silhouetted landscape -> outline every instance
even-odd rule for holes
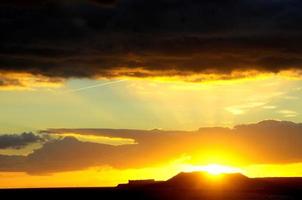
[[[222,199],[243,200],[256,199],[260,200],[265,199],[281,200],[294,199],[302,199],[302,178],[249,178],[241,174],[223,174],[216,177],[215,176],[211,176],[205,172],[196,172],[186,173],[182,172],[166,181],[144,180],[131,180],[126,184],[120,184],[116,187],[108,188],[59,188],[37,189],[9,189],[1,190],[1,194],[9,194],[10,196],[19,195],[23,195],[23,197],[31,197],[33,194],[36,198],[41,195],[53,198],[62,195],[66,195],[69,197],[99,197],[102,199],[142,199],[146,200],[159,199],[182,199],[180,200],[189,199]]]

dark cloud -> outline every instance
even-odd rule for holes
[[[6,149],[11,148],[16,149],[20,149],[30,144],[31,144],[43,141],[42,137],[39,136],[32,133],[24,133],[20,134],[10,134],[0,135],[0,149]]]
[[[39,174],[84,169],[90,167],[94,167],[109,166],[120,169],[139,168],[155,166],[178,159],[183,156],[188,156],[192,158],[191,163],[198,165],[202,164],[198,160],[203,154],[213,151],[220,151],[224,155],[228,155],[239,160],[243,165],[258,164],[296,163],[302,161],[302,137],[301,139],[302,124],[298,124],[290,122],[268,121],[264,121],[256,124],[242,125],[232,129],[226,128],[202,128],[197,131],[168,131],[154,130],[150,131],[138,130],[87,129],[71,129],[49,130],[43,132],[50,135],[68,133],[72,132],[84,135],[104,136],[114,138],[131,138],[135,140],[137,144],[115,146],[86,142],[82,142],[73,137],[67,137],[60,139],[48,141],[42,148],[36,150],[31,154],[27,156],[0,156],[0,171],[21,171],[33,174]]]
[[[227,79],[231,73],[237,70],[255,70],[276,73],[280,71],[292,69],[297,70],[302,69],[302,34],[301,15],[302,3],[298,0],[280,1],[270,0],[266,1],[254,0],[231,0],[227,1],[213,0],[202,1],[192,0],[160,0],[152,1],[130,0],[121,0],[117,2],[110,0],[98,1],[99,4],[114,4],[114,7],[100,6],[82,1],[78,1],[73,3],[49,4],[39,6],[17,7],[0,6],[1,43],[0,48],[0,71],[28,72],[45,76],[66,78],[75,77],[87,77],[91,78],[100,77],[132,76],[136,77],[186,75],[201,73],[205,74],[214,72],[222,75]]]

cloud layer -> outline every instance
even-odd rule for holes
[[[277,73],[285,70],[300,71],[302,64],[301,48],[302,42],[301,36],[302,4],[299,0],[280,1],[240,0],[232,0],[228,1],[214,0],[199,1],[193,0],[159,0],[153,1],[127,0],[61,1],[57,0],[41,1],[31,1],[24,6],[19,0],[5,2],[0,4],[1,45],[0,50],[0,72],[24,72],[39,75],[58,78],[85,77],[91,78],[104,77],[108,78],[126,76],[134,77],[177,76],[185,77],[198,74],[213,74],[209,77],[202,76],[193,80],[200,81],[208,78],[213,79],[221,79],[238,78],[250,75],[250,71],[268,72]]]
[[[141,168],[149,167],[170,162],[178,159],[184,156],[191,158],[188,162],[198,165],[207,162],[206,157],[216,156],[212,152],[229,157],[223,157],[220,159],[238,159],[242,165],[257,164],[293,163],[302,161],[301,139],[302,124],[297,124],[290,122],[268,121],[264,121],[259,123],[238,126],[233,129],[225,128],[201,128],[200,130],[191,132],[175,131],[166,131],[154,130],[150,131],[138,130],[85,129],[79,129],[73,130],[69,129],[53,130],[45,131],[51,139],[52,134],[61,134],[73,132],[78,134],[87,135],[102,136],[114,138],[129,138],[134,139],[137,143],[117,146],[88,142],[81,142],[75,137],[65,137],[62,139],[50,140],[43,145],[43,147],[26,156],[0,156],[0,171],[20,171],[35,174],[40,174],[64,171],[79,170],[91,167],[95,167],[110,166],[118,169]],[[1,141],[1,145],[6,142]]]

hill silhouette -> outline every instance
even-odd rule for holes
[[[90,196],[99,197],[102,199],[136,199],[151,200],[155,199],[159,200],[164,199],[182,200],[209,199],[237,200],[254,199],[260,200],[268,199],[277,200],[302,199],[302,178],[249,178],[239,173],[231,174],[222,174],[218,176],[211,176],[207,173],[203,172],[196,172],[186,173],[182,172],[171,178],[166,181],[156,181],[152,179],[148,180],[131,180],[126,184],[121,184],[113,188],[63,188],[41,189],[28,189],[0,190],[0,194],[4,193],[11,196],[18,195],[27,196],[32,198],[32,195],[38,196],[45,195],[50,198],[56,198],[62,195],[67,195],[70,197],[85,197]]]
[[[208,173],[204,172],[196,172],[186,173],[182,172],[175,176],[165,182],[165,186],[167,187],[171,187],[189,189],[201,189],[205,190],[209,189],[213,190],[214,189],[229,189],[234,188],[232,189],[238,188],[239,184],[241,187],[244,186],[251,185],[254,181],[243,175],[239,173],[229,174],[221,174],[217,176],[209,175]]]

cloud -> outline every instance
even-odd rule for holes
[[[42,137],[39,136],[32,133],[23,133],[21,134],[13,134],[7,135],[9,134],[1,135],[0,136],[0,149],[10,149],[8,148],[16,149],[20,149],[30,144],[31,144],[43,141]]]
[[[268,110],[273,110],[277,108],[277,106],[271,105],[266,105],[268,106],[264,106],[261,108]]]
[[[254,108],[260,107],[265,105],[267,103],[263,102],[248,102],[248,103],[240,105],[230,106],[226,108],[226,110],[234,115],[242,115],[249,111],[250,110]]]
[[[49,135],[70,133],[94,136],[99,136],[113,138],[135,139],[135,143],[129,144],[125,143],[117,146],[89,141],[90,142],[80,141],[74,137],[65,137],[62,139],[52,140],[45,143],[43,147],[26,156],[0,156],[0,171],[17,171],[26,172],[32,174],[41,174],[64,171],[80,170],[91,167],[95,167],[110,166],[118,169],[141,168],[150,167],[170,162],[184,156],[192,159],[189,162],[200,165],[204,162],[209,162],[209,159],[214,159],[218,156],[219,161],[231,162],[235,160],[241,161],[237,164],[247,165],[252,164],[267,164],[290,163],[301,162],[302,158],[301,141],[301,136],[302,124],[297,124],[292,122],[270,121],[265,121],[255,124],[250,124],[237,126],[233,129],[225,128],[202,128],[197,131],[169,131],[153,130],[149,131],[141,130],[123,130],[101,129],[59,129],[43,131]]]
[[[291,110],[279,110],[278,113],[283,115],[283,116],[288,118],[295,117],[299,114],[295,111]]]
[[[111,0],[98,1],[99,5],[110,4],[115,6],[110,8],[81,1],[65,3],[45,4],[40,6],[14,7],[0,6],[1,17],[0,22],[2,32],[0,52],[0,71],[7,72],[30,73],[32,74],[65,79],[75,77],[97,78],[128,77],[142,78],[147,77],[177,77],[181,79],[193,81],[202,81],[210,79],[230,79],[256,75],[260,73],[283,73],[287,71],[300,77],[302,64],[301,50],[302,42],[301,36],[302,4],[299,0],[284,1],[236,0],[227,1],[213,0],[200,1],[190,0],[159,0],[155,1],[125,0],[116,2]],[[12,1],[13,5],[22,1]],[[193,75],[195,78],[187,78]],[[39,1],[30,1],[34,3]]]
[[[47,77],[40,75],[34,75],[27,73],[1,73],[0,71],[0,91],[3,90],[33,90],[37,88],[56,88],[62,86],[64,80],[60,78],[53,78]]]

